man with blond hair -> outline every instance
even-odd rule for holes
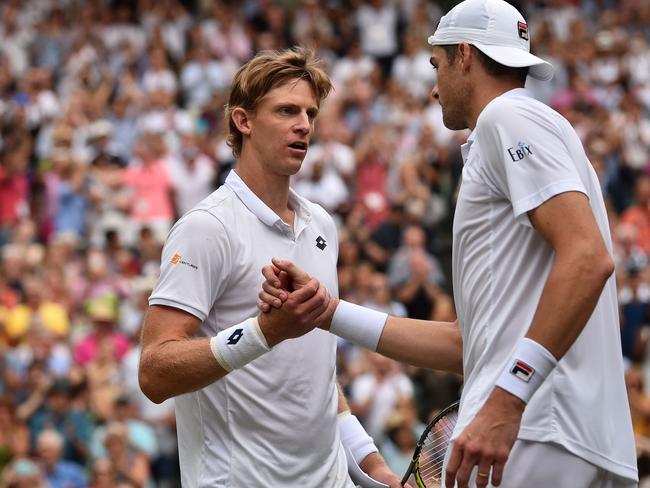
[[[324,311],[329,302],[327,289],[336,290],[337,235],[333,219],[320,207],[300,197],[289,188],[290,177],[298,171],[307,152],[319,107],[331,88],[330,81],[309,52],[298,48],[279,52],[262,52],[242,66],[234,78],[226,111],[229,132],[228,141],[238,162],[225,184],[187,213],[171,230],[163,250],[160,278],[151,296],[143,327],[139,380],[143,392],[156,403],[175,396],[182,482],[184,487],[278,487],[348,488],[353,486],[347,472],[346,453],[371,477],[399,488],[399,479],[388,469],[373,442],[349,411],[336,383],[335,357],[336,338],[318,329],[300,337]],[[258,317],[255,292],[262,284],[261,267],[277,254],[294,260],[316,277],[297,292],[287,294],[286,309]],[[292,302],[306,315],[299,321],[291,320]]]

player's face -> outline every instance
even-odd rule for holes
[[[444,49],[438,46],[434,46],[432,52],[430,63],[437,71],[437,82],[432,91],[432,97],[438,100],[441,106],[443,117],[443,122],[446,127],[452,130],[461,130],[467,128],[467,100],[468,96],[467,89],[461,76],[461,64],[457,58],[451,63]]]
[[[279,175],[288,176],[295,174],[299,169],[306,154],[314,127],[315,118],[318,112],[317,100],[309,83],[303,80],[292,80],[268,92],[259,103],[255,112],[251,114],[251,129],[249,141],[253,155],[265,169]]]

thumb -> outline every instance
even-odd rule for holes
[[[310,279],[310,275],[298,267],[290,261],[276,258],[273,258],[272,261],[274,265],[282,271],[284,271],[289,275],[293,282],[295,289],[308,283]]]

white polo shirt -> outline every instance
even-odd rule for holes
[[[479,116],[476,128],[462,149],[464,166],[453,228],[453,280],[455,300],[463,338],[465,385],[456,436],[470,422],[487,398],[519,339],[525,335],[531,323],[553,261],[553,250],[532,227],[526,213],[556,195],[570,190],[586,193],[609,253],[612,249],[605,207],[597,177],[574,130],[561,115],[532,98],[524,89],[515,89],[491,101]],[[524,412],[519,439],[558,443],[577,456],[618,475],[633,479],[637,477],[634,441],[623,372],[615,280],[612,276],[606,284],[595,310],[582,333],[533,397]]]
[[[336,337],[317,328],[301,338],[283,341],[266,354],[199,391],[175,397],[182,483],[185,488],[206,487],[238,488],[248,486],[289,487],[352,487],[337,427],[337,396],[335,369]],[[233,170],[223,185],[177,222],[170,233],[163,250],[160,279],[148,303],[174,307],[187,311],[203,321],[198,335],[207,337],[259,313],[256,305],[263,280],[261,269],[275,257],[289,259],[325,285],[332,294],[337,294],[337,271],[338,240],[334,222],[323,209],[291,192],[290,203],[295,211],[294,229],[287,225],[247,187]]]

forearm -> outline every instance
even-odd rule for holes
[[[141,356],[139,377],[142,390],[152,401],[159,403],[171,397],[201,389],[218,380],[227,374],[214,357],[210,347],[210,338],[191,339],[187,338],[169,341],[143,351]]]
[[[559,360],[565,354],[582,331],[593,312],[607,280],[611,273],[611,261],[606,257],[591,259],[585,256],[569,255],[565,257],[557,256],[546,282],[534,316],[526,336],[542,345]]]
[[[389,316],[381,336],[378,346],[377,351],[383,355],[411,365],[462,374],[462,339],[458,322],[437,322],[395,317]]]
[[[516,344],[514,351],[503,372],[496,382],[496,386],[506,391],[526,404],[557,365],[558,360],[562,358],[582,331],[593,312],[606,282],[614,267],[606,253],[596,256],[581,252],[577,247],[576,250],[557,254],[546,282],[532,322],[525,337]]]

